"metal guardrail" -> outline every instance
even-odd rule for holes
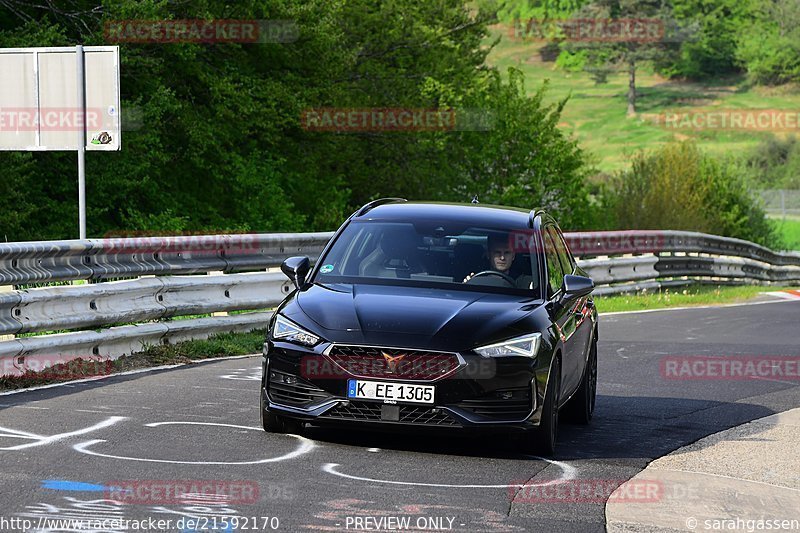
[[[254,271],[279,266],[285,258],[294,255],[318,256],[333,233],[212,235],[173,237],[153,237],[7,243],[0,244],[0,285],[10,285],[59,281],[117,279],[151,275],[195,274],[217,271],[228,273]]]
[[[13,339],[0,342],[0,376],[22,372],[31,368],[36,369],[36,365],[32,365],[27,362],[33,360],[38,364],[45,363],[55,363],[72,358],[108,361],[143,350],[148,345],[170,344],[192,339],[206,338],[211,335],[226,332],[245,332],[264,327],[272,315],[269,311],[236,315],[112,327],[98,331],[84,331]]]
[[[149,277],[132,280],[73,286],[63,286],[24,290],[5,294],[0,303],[0,335],[59,330],[70,330],[106,326],[111,324],[149,321],[172,317],[230,311],[263,309],[276,306],[294,286],[282,273],[248,273],[211,276],[177,276]]]
[[[662,287],[681,286],[696,282],[711,282],[721,284],[787,284],[800,282],[800,252],[776,252],[748,241],[694,232],[668,231],[623,231],[619,232],[580,232],[564,234],[578,262],[596,283],[595,295],[604,295],[641,290],[657,290]]]
[[[204,338],[212,333],[250,330],[266,326],[270,313],[258,312],[208,318],[162,321],[175,317],[231,311],[263,310],[276,306],[293,287],[281,273],[263,271],[277,266],[287,257],[299,254],[316,258],[333,233],[298,234],[215,235],[180,237],[154,237],[0,244],[0,286],[90,280],[94,283],[21,289],[0,292],[0,335],[97,328],[105,329],[16,338],[0,342],[0,362],[12,357],[15,367],[24,366],[24,357],[51,354],[114,358],[140,350],[144,344],[168,343],[191,338]],[[800,254],[776,252],[750,242],[699,233],[671,231],[573,232],[564,235],[579,263],[595,281],[598,295],[637,290],[679,286],[697,282],[725,284],[759,283],[764,284],[800,282]]]

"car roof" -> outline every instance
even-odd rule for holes
[[[371,208],[359,215],[357,214],[353,219],[366,220],[406,221],[416,219],[433,219],[445,222],[450,221],[469,222],[478,225],[514,227],[523,228],[528,226],[530,219],[531,211],[519,208],[486,204],[472,203],[422,202],[394,202],[381,204]]]

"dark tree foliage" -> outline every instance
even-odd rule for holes
[[[747,38],[745,29],[750,26],[758,0],[674,0],[674,15],[677,23],[693,29],[687,33],[687,38],[681,45],[680,52],[677,57],[660,58],[656,66],[661,72],[670,76],[697,79],[705,79],[742,72],[742,66],[737,57],[737,50],[742,40]]]
[[[586,224],[583,153],[557,129],[560,108],[543,106],[540,93],[528,98],[517,75],[508,83],[484,63],[487,29],[484,14],[469,10],[462,1],[274,0],[141,2],[129,0],[39,2],[0,0],[0,47],[106,45],[103,28],[108,21],[179,19],[289,20],[297,24],[298,40],[281,43],[120,43],[124,129],[121,152],[87,153],[88,236],[131,231],[306,231],[334,229],[358,204],[376,197],[401,195],[413,199],[468,201],[472,194],[482,194],[481,199],[528,207],[550,205],[570,228]],[[73,238],[77,235],[76,156],[67,152],[24,153],[0,152],[3,176],[0,182],[0,237],[10,241]],[[362,108],[469,109],[472,115],[490,119],[490,127],[462,127],[455,131],[310,132],[301,122],[302,111],[322,107]]]

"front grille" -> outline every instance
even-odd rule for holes
[[[531,391],[528,387],[512,389],[498,390],[476,399],[463,400],[453,406],[466,410],[480,416],[501,420],[515,420],[522,419],[531,412]]]
[[[382,403],[350,401],[346,403],[340,403],[319,418],[343,420],[366,421],[382,421]],[[399,423],[433,426],[458,426],[459,424],[445,412],[436,408],[401,405],[399,409]]]
[[[358,377],[428,381],[439,379],[451,374],[457,370],[462,363],[458,355],[453,353],[373,347],[351,346],[334,346],[327,355],[332,362],[351,375]]]
[[[332,395],[310,383],[296,376],[281,372],[275,371],[270,371],[269,385],[268,389],[271,400],[277,403],[282,404],[302,407],[332,397]]]

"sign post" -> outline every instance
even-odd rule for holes
[[[79,208],[79,238],[82,240],[86,239],[86,208],[85,185],[85,162],[86,128],[81,126],[78,130],[78,146],[77,150],[78,168],[78,186]],[[76,52],[77,78],[77,100],[80,117],[80,122],[85,125],[86,121],[85,82],[85,75],[84,71],[85,61],[83,49],[83,45],[76,45]]]

